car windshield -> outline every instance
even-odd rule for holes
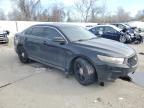
[[[74,26],[76,27],[72,26],[64,26],[66,27],[61,27],[62,32],[65,34],[70,41],[83,41],[96,38],[96,36],[90,32],[81,27]]]

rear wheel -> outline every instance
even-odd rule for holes
[[[28,56],[26,52],[22,46],[19,46],[18,49],[18,54],[19,58],[22,63],[28,63],[29,61],[29,60]]]
[[[81,58],[79,58],[75,60],[73,68],[75,76],[79,83],[83,85],[88,85],[93,83],[97,80],[96,73],[94,68],[88,61]]]

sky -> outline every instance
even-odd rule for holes
[[[136,15],[136,14],[139,10],[143,10],[144,8],[144,0],[107,0],[108,8],[110,11],[115,12],[115,9],[116,11],[117,7],[121,7],[125,9],[126,11],[130,12],[132,16]]]
[[[98,1],[103,2],[105,1],[107,6],[107,10],[112,13],[115,13],[118,7],[123,7],[121,8],[125,9],[125,11],[130,12],[131,17],[132,16],[136,15],[137,11],[144,9],[144,0],[100,0]],[[48,7],[48,6],[56,1],[64,3],[66,6],[71,6],[73,5],[75,0],[41,0],[42,7]],[[12,10],[12,6],[10,0],[0,0],[0,4],[1,4],[0,8],[2,9],[7,13],[11,11]]]

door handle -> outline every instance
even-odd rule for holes
[[[43,43],[44,45],[48,45],[47,41],[43,41]]]

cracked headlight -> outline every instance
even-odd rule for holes
[[[130,33],[130,35],[132,38],[136,36],[132,33]]]
[[[124,62],[124,58],[119,58],[111,57],[99,55],[97,57],[102,61],[104,62],[116,64],[123,64]]]

